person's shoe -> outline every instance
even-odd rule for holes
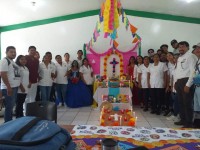
[[[165,118],[169,121],[174,121],[176,118],[176,116],[172,115],[168,117]]]
[[[166,116],[171,115],[171,111],[169,110],[167,110],[165,111],[163,116]]]
[[[148,111],[148,108],[146,108],[142,110],[145,112]]]
[[[178,114],[174,120],[172,121],[177,122],[181,121],[181,119],[179,115]]]
[[[183,121],[180,120],[179,122],[174,122],[175,125],[184,125]]]

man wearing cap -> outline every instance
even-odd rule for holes
[[[178,45],[178,44],[177,40],[173,39],[171,42],[171,46],[174,48],[173,53],[175,54],[179,54]]]
[[[194,110],[195,114],[194,121],[194,127],[196,128],[200,128],[200,43],[197,43],[199,44],[193,46],[195,53],[198,58],[198,59],[195,66],[194,75],[193,82],[195,87],[194,100]]]
[[[185,41],[183,41],[178,43],[178,47],[180,55],[177,61],[177,65],[175,69],[175,76],[177,80],[175,84],[175,88],[177,92],[178,100],[180,108],[180,116],[181,120],[178,122],[173,123],[176,125],[183,125],[184,128],[191,128],[193,125],[193,102],[194,90],[192,84],[193,86],[192,80],[193,82],[194,69],[197,59],[197,57],[189,51],[189,43]]]

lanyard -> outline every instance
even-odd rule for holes
[[[200,75],[200,67],[199,69],[200,62],[198,61],[200,61],[199,57],[196,63],[195,70],[196,72],[197,70]]]

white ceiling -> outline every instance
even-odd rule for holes
[[[87,11],[91,10],[95,10],[100,8],[101,4],[104,0],[0,0],[0,26],[4,26],[21,23],[37,20],[45,19],[55,17]],[[123,8],[127,9],[159,13],[176,15],[196,18],[200,18],[200,0],[121,0]],[[34,7],[32,3],[34,1],[36,3]]]

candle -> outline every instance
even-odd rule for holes
[[[109,116],[108,118],[109,122],[111,120],[111,116]]]
[[[125,121],[127,121],[127,117],[125,115],[124,120]]]
[[[122,124],[122,116],[120,116],[120,127]]]
[[[135,117],[135,112],[133,112],[133,117]]]
[[[136,127],[137,117],[136,115],[135,121],[135,125]]]

